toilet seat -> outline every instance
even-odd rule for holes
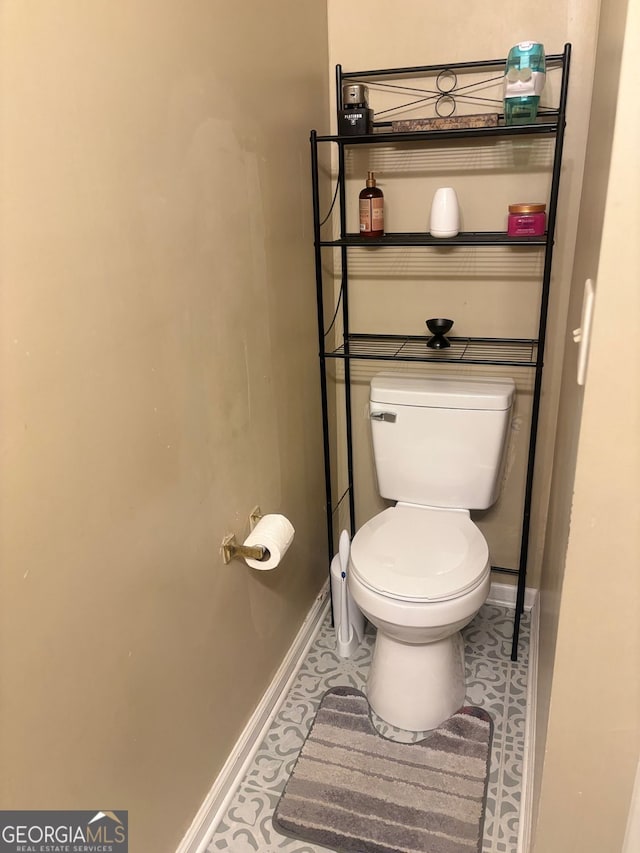
[[[466,510],[444,509],[404,504],[399,504],[380,513],[366,523],[356,534],[351,545],[351,571],[360,582],[373,591],[397,600],[411,602],[445,601],[464,595],[481,584],[490,569],[488,549],[486,541]]]

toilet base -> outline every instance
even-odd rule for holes
[[[366,691],[369,703],[374,712],[389,724],[408,731],[426,731],[437,727],[463,705],[466,690],[464,672],[464,647],[462,635],[459,631],[444,639],[426,644],[407,644],[394,639],[378,630]]]

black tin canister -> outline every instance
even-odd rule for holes
[[[367,87],[362,84],[345,84],[342,88],[342,109],[338,111],[338,135],[359,135],[373,133],[373,110],[369,109],[367,100],[368,94]]]

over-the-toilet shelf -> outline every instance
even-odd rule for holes
[[[493,567],[496,571],[517,575],[517,597],[511,658],[517,661],[520,620],[524,606],[533,483],[555,228],[566,114],[571,46],[566,44],[562,53],[546,55],[546,69],[559,75],[557,105],[539,110],[535,123],[506,126],[503,114],[487,126],[469,127],[446,126],[435,130],[399,130],[391,120],[373,121],[372,132],[353,135],[323,135],[310,131],[315,259],[325,461],[325,489],[327,513],[329,558],[333,557],[336,541],[333,513],[345,497],[348,503],[352,534],[357,529],[353,471],[351,376],[351,361],[364,360],[458,364],[511,365],[533,370],[533,393],[519,559],[517,568]],[[428,232],[386,233],[379,237],[363,237],[348,230],[345,155],[351,149],[358,152],[368,145],[372,152],[379,146],[399,145],[395,156],[400,157],[404,143],[422,146],[427,154],[462,140],[476,140],[480,143],[519,137],[554,140],[548,198],[546,202],[547,232],[534,236],[511,236],[505,231],[462,231],[450,239],[433,237]],[[376,329],[353,334],[349,288],[351,251],[361,252],[364,245],[382,251],[390,248],[411,247],[429,250],[470,248],[509,247],[515,252],[538,247],[543,256],[537,331],[535,338],[448,337],[451,347],[441,350],[429,349],[426,336],[381,334]],[[343,84],[398,84],[399,91],[410,78],[428,77],[438,103],[450,103],[465,87],[458,87],[456,75],[467,73],[498,75],[505,72],[506,58],[414,67],[345,72],[339,64],[336,68],[336,104],[341,110]],[[327,363],[338,359],[343,364],[345,387],[345,425],[346,447],[347,491],[341,496],[332,495],[332,446],[327,386]],[[321,208],[319,149],[324,145],[335,147],[338,172],[334,221],[338,222],[337,232],[326,236]],[[338,304],[325,312],[325,251],[339,253],[342,279]],[[330,344],[325,316],[333,316],[342,313],[341,339]]]

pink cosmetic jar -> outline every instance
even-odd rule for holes
[[[508,226],[507,232],[508,236],[540,236],[544,235],[546,228],[546,205],[542,203],[520,203],[509,205]]]

